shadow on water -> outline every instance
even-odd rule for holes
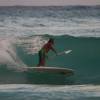
[[[22,84],[27,83],[27,81],[26,74],[21,72],[19,72],[7,67],[7,65],[0,65],[0,84],[19,84],[24,83]]]
[[[28,72],[27,77],[28,82],[29,82],[33,84],[53,84],[58,85],[62,84],[60,85],[71,84],[69,85],[74,84],[74,82],[72,78],[71,79],[72,76],[67,77],[66,75],[62,75],[53,73],[43,72],[33,72],[35,73],[31,72]],[[69,77],[70,77],[70,78],[69,79]]]
[[[69,85],[74,84],[73,76],[68,76],[68,77],[65,75],[55,73],[41,72],[34,72],[36,71],[32,72],[34,71],[21,72],[15,71],[11,69],[7,68],[7,66],[5,65],[0,65],[0,84],[47,84],[60,85],[64,85],[68,84]]]

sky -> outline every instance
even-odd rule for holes
[[[43,6],[54,5],[100,5],[100,0],[0,0],[0,6],[7,6],[20,5],[33,6],[42,6],[45,5]]]

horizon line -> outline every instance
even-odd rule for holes
[[[86,4],[73,4],[75,5],[71,4],[73,5],[0,5],[0,7],[15,7],[13,6],[18,7],[24,6],[29,7],[37,7],[35,6],[39,7],[40,6],[41,7],[42,6],[46,7],[51,6],[100,6],[100,4],[88,5],[90,4],[84,5]]]

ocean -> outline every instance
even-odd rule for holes
[[[100,56],[100,6],[60,6],[36,7],[14,6],[10,7],[4,6],[6,7],[0,7],[0,96],[2,100],[81,100],[100,100],[100,70],[99,65],[100,67],[100,60],[99,62]],[[54,46],[57,52],[61,52],[65,50],[72,50],[71,53],[53,57],[55,58],[46,60],[46,66],[55,67],[69,68],[74,70],[74,75],[67,77],[68,76],[52,73],[42,72],[26,71],[23,67],[33,67],[37,66],[38,62],[38,52],[43,45],[47,42],[49,38],[53,38],[55,42]],[[48,54],[49,58],[55,55],[51,50]]]

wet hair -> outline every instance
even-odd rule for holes
[[[48,42],[55,44],[54,43],[54,39],[52,38],[50,38]]]

